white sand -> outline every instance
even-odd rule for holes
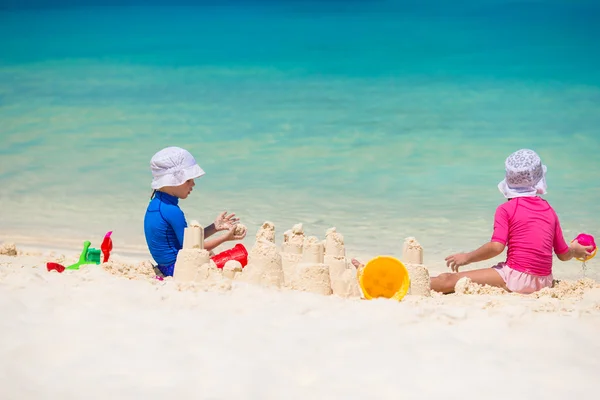
[[[461,399],[598,399],[600,360],[600,286],[593,281],[561,282],[556,289],[547,289],[531,296],[508,294],[462,294],[428,297],[408,296],[402,301],[348,299],[252,285],[235,280],[230,287],[176,283],[171,277],[158,282],[149,263],[128,261],[115,254],[107,265],[84,265],[80,271],[46,272],[45,261],[57,261],[66,265],[78,257],[76,250],[66,256],[59,254],[0,255],[0,398],[5,399],[189,399],[359,399],[438,398]]]

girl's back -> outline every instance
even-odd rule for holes
[[[546,276],[552,273],[552,267],[553,253],[560,254],[568,251],[568,246],[564,239],[558,216],[548,202],[537,196],[517,197],[499,206],[496,211],[492,241],[497,241],[508,246],[506,263],[510,268],[533,275]]]

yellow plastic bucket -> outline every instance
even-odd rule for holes
[[[357,271],[357,277],[365,299],[372,299],[382,297],[400,301],[408,292],[410,285],[410,279],[407,269],[401,261],[391,256],[378,256],[369,261],[365,266]]]

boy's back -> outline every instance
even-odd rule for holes
[[[151,200],[146,212],[144,220],[144,227],[145,235],[148,247],[153,258],[160,266],[168,266],[175,263],[178,251],[182,248],[184,230],[187,225],[184,215],[178,205],[178,198],[162,192],[156,192],[155,197]]]

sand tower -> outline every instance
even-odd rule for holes
[[[330,284],[333,294],[342,297],[360,297],[360,291],[358,282],[356,276],[356,269],[348,263],[345,254],[344,240],[343,235],[336,231],[335,227],[326,230],[324,263],[329,266]]]
[[[272,222],[266,221],[258,230],[256,236],[256,241],[248,256],[248,265],[244,268],[242,273],[236,275],[236,279],[246,282],[271,287],[275,287],[279,288],[283,285],[284,277],[282,266],[282,259],[275,244],[275,227]]]
[[[402,260],[409,274],[411,282],[410,288],[408,294],[410,295],[427,296],[431,296],[430,287],[430,278],[428,270],[423,264],[423,248],[414,237],[407,237],[404,242],[403,249]]]
[[[323,243],[318,241],[316,237],[312,236],[306,238],[303,245],[302,257],[299,263],[296,265],[291,274],[290,285],[292,289],[302,291],[325,295],[330,295],[332,292],[328,265],[324,263],[324,248]]]
[[[210,265],[210,259],[209,252],[204,249],[204,230],[197,221],[192,221],[184,231],[184,240],[183,247],[178,253],[175,265],[173,279],[180,282],[192,282],[201,279],[201,275],[208,274],[207,270]]]
[[[303,225],[300,223],[295,225],[289,230],[284,233],[284,241],[281,250],[282,265],[284,276],[284,284],[290,287],[291,277],[297,265],[301,261],[303,250],[303,246],[305,239],[303,228]]]
[[[235,260],[229,260],[224,264],[223,271],[223,276],[226,278],[233,280],[235,279],[237,275],[242,273],[243,269],[242,265],[239,261]]]

